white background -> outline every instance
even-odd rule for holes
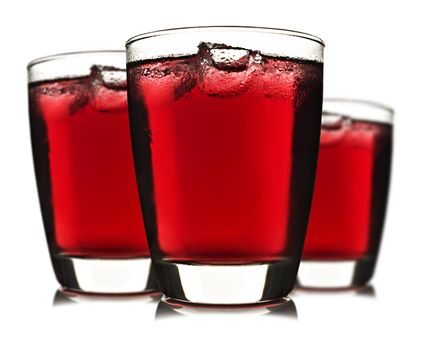
[[[386,347],[409,349],[421,348],[422,276],[421,182],[422,176],[421,160],[422,144],[421,86],[422,76],[420,67],[422,26],[417,1],[331,1],[265,0],[245,1],[225,0],[191,1],[43,1],[0,1],[1,70],[0,101],[0,349],[53,348],[131,349],[164,348],[197,349],[310,347],[320,349]],[[376,275],[372,282],[376,296],[364,296],[353,293],[312,294],[295,292],[292,296],[297,308],[298,320],[281,315],[261,316],[234,313],[196,314],[180,317],[155,319],[156,302],[140,299],[121,302],[91,302],[82,300],[78,303],[53,306],[53,298],[58,286],[51,268],[38,203],[31,154],[27,105],[26,66],[28,61],[41,56],[68,51],[100,49],[122,49],[126,39],[142,32],[173,27],[215,24],[250,25],[286,28],[308,32],[323,38],[326,44],[325,58],[325,95],[376,100],[392,106],[396,110],[393,174],[386,228]]]

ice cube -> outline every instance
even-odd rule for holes
[[[87,88],[90,104],[96,109],[103,112],[112,112],[123,111],[127,109],[126,77],[126,71],[121,69],[105,66],[91,66],[91,73],[87,82]]]
[[[90,76],[92,81],[98,84],[103,85],[111,89],[126,89],[126,70],[118,68],[107,66],[97,66],[95,65],[91,67],[91,72]]]
[[[72,115],[76,113],[79,110],[83,108],[88,104],[90,100],[89,97],[86,92],[81,89],[78,91],[74,91],[74,97],[71,104],[69,106],[69,114]]]
[[[321,137],[320,142],[321,146],[327,146],[336,144],[343,140],[347,133],[350,129],[352,125],[352,120],[346,117],[328,113],[324,112],[322,117],[321,130]]]
[[[80,109],[84,107],[89,103],[89,99],[85,85],[86,78],[59,80],[53,82],[49,82],[37,87],[35,93],[48,97],[51,104],[57,104],[57,110],[61,110],[63,107],[63,113],[68,113],[69,115],[73,115]]]
[[[62,95],[68,92],[68,89],[61,84],[56,83],[52,83],[52,84],[46,86],[42,86],[39,90],[40,94],[54,97]]]
[[[182,74],[179,75],[179,81],[175,86],[173,91],[173,95],[175,100],[176,101],[180,99],[186,95],[188,93],[196,86],[197,82],[196,74],[187,71]]]
[[[299,92],[297,88],[298,82],[300,78],[300,71],[295,63],[284,60],[273,58],[267,58],[263,63],[263,73],[260,79],[262,86],[263,96],[272,99],[294,100],[295,99],[300,100]]]
[[[142,77],[138,82],[141,88],[145,93],[144,98],[149,104],[167,105],[181,99],[187,94],[196,86],[197,76],[195,69],[197,63],[192,57],[179,59],[171,59],[164,61],[158,61],[146,63],[137,68],[136,76]]]
[[[86,79],[82,78],[82,79],[66,81],[62,88],[62,94],[71,94],[70,103],[68,109],[70,115],[74,115],[77,111],[85,107],[89,102],[88,90],[85,85]]]
[[[202,92],[211,96],[220,97],[243,95],[250,87],[251,78],[255,74],[260,63],[261,56],[256,57],[258,53],[242,48],[231,47],[223,44],[205,43],[200,43],[199,48],[198,57],[199,61],[198,68],[199,73],[198,82],[198,86]]]
[[[328,112],[324,112],[322,116],[322,120],[321,124],[322,128],[329,130],[337,130],[350,126],[351,122],[351,119],[343,116],[340,116],[336,114],[332,114]]]
[[[249,58],[250,52],[245,49],[233,48],[225,46],[219,47],[214,47],[209,50],[211,59],[215,67],[219,69],[231,71],[239,71],[246,70],[249,62]]]

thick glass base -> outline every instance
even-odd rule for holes
[[[53,267],[58,281],[65,289],[85,293],[112,294],[122,294],[145,293],[151,292],[158,289],[153,272],[150,258],[109,259],[86,258],[62,255],[52,256]]]
[[[287,295],[294,286],[297,269],[297,264],[288,259],[274,263],[268,263],[245,265],[211,265],[191,264],[167,261],[161,261],[154,264],[154,268],[163,291],[166,297],[178,302],[213,305],[240,305],[262,303],[281,299]]]
[[[342,289],[361,286],[365,285],[371,278],[373,274],[376,260],[365,258],[363,259],[349,260],[328,260],[324,261],[318,260],[302,260],[299,269],[297,280],[297,285],[302,288],[321,289]]]

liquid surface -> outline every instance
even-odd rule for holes
[[[110,258],[144,256],[149,255],[138,196],[132,156],[125,84],[120,79],[125,72],[102,67],[93,67],[90,77],[31,84],[29,88],[31,132],[34,158],[38,188],[45,227],[50,248],[57,253],[79,256]]]

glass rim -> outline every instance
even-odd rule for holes
[[[198,26],[182,27],[158,30],[139,34],[132,37],[127,40],[125,46],[127,48],[132,44],[138,41],[150,38],[167,35],[184,33],[199,32],[203,31],[208,32],[230,31],[253,32],[293,36],[299,38],[310,40],[317,43],[323,47],[325,47],[324,41],[318,37],[304,32],[286,29],[268,27],[250,26],[224,25],[212,25],[208,26]]]
[[[27,65],[27,70],[29,70],[33,67],[39,64],[44,63],[66,59],[74,57],[86,56],[105,55],[125,55],[125,50],[88,50],[84,51],[77,51],[61,53],[44,56],[35,59],[30,61]]]
[[[354,120],[359,120],[392,124],[394,120],[394,109],[382,103],[370,100],[363,99],[345,98],[330,97],[323,99],[322,117],[331,117],[329,116],[347,118]],[[337,107],[327,106],[327,104],[336,104],[346,107]],[[352,108],[348,111],[346,106],[355,107],[354,111]]]

